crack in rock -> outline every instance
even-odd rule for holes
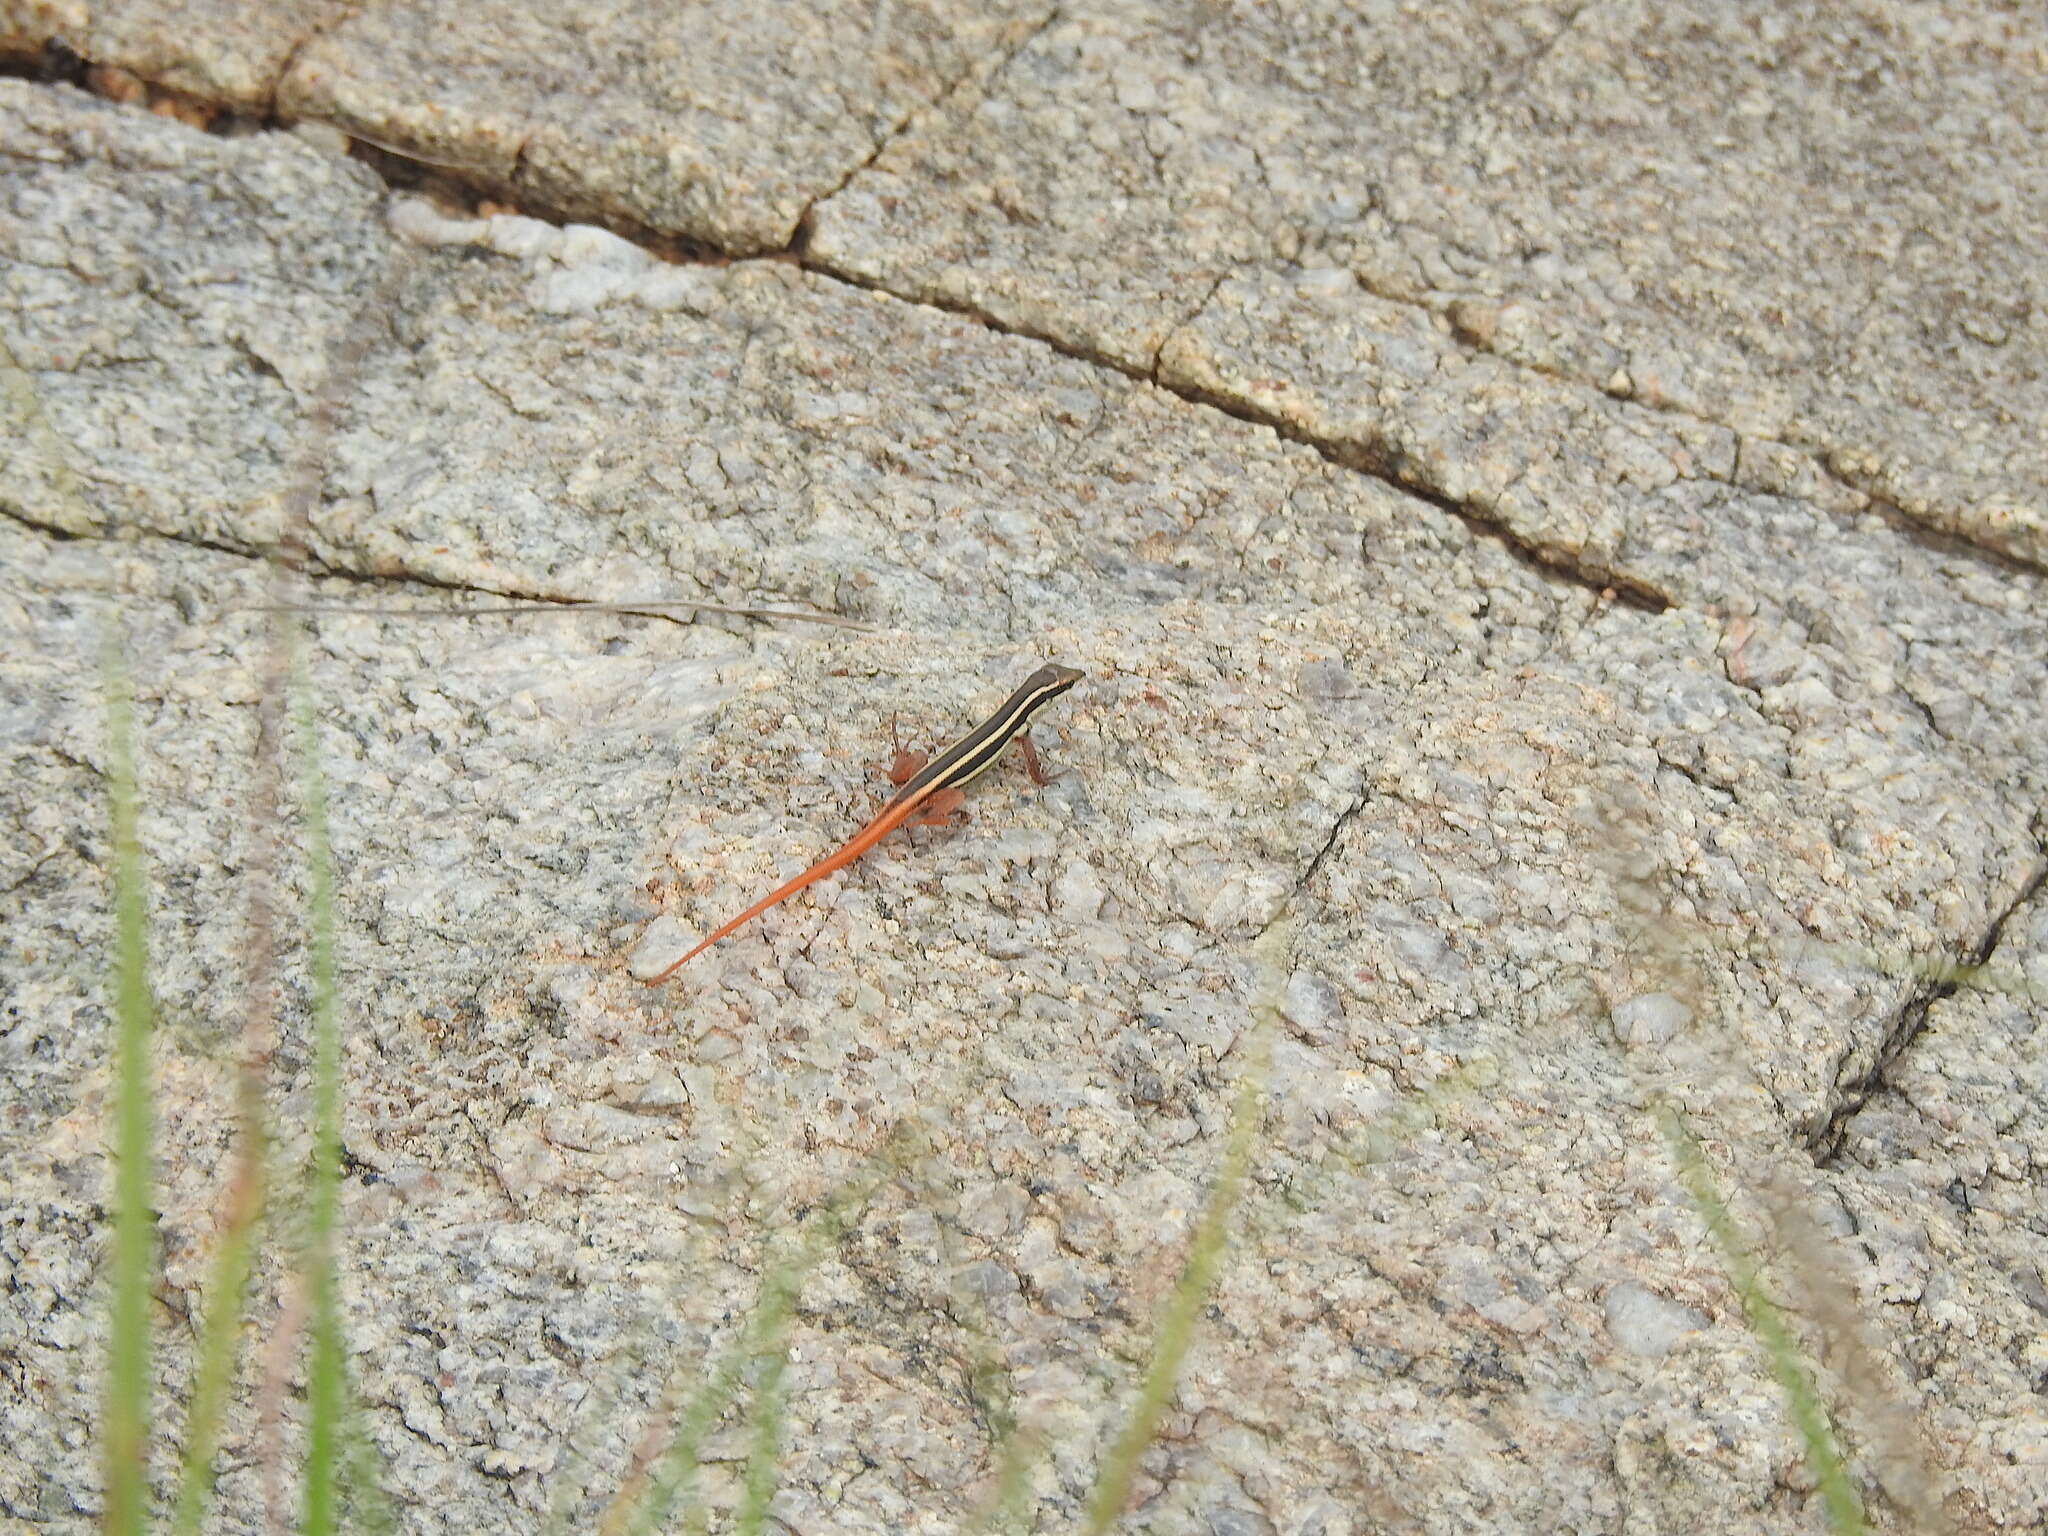
[[[1902,1004],[1871,1066],[1851,1080],[1837,1082],[1826,1122],[1807,1134],[1804,1141],[1817,1166],[1826,1169],[1836,1165],[1851,1122],[1872,1099],[1888,1088],[1890,1071],[1924,1033],[1933,1007],[1956,994],[1966,982],[1957,974],[1922,985]],[[1959,970],[1965,972],[1986,965],[1997,949],[2007,923],[2019,911],[2036,899],[2048,883],[2048,849],[2037,842],[2037,861],[2016,895],[1993,919]]]

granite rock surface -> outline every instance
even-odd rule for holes
[[[295,838],[246,814],[276,544],[316,466],[295,586],[334,825],[347,1034],[343,1276],[356,1397],[403,1530],[593,1527],[670,1403],[741,1339],[766,1277],[856,1189],[794,1313],[775,1521],[797,1531],[967,1530],[996,1495],[1012,1423],[1031,1430],[1023,1528],[1075,1529],[1184,1263],[1244,1073],[1260,1074],[1253,1170],[1212,1299],[1123,1519],[1142,1531],[1812,1531],[1824,1521],[1799,1436],[1661,1129],[1674,1108],[1699,1139],[1817,1375],[1876,1529],[2029,1529],[2048,1517],[2044,899],[2048,718],[2039,273],[2039,54],[2008,14],[1956,6],[1724,16],[1719,8],[1229,12],[1168,6],[813,8],[779,41],[715,7],[572,18],[531,8],[457,36],[418,6],[168,25],[140,4],[10,9],[0,46],[69,53],[213,132],[45,81],[0,80],[0,1359],[0,1513],[69,1529],[96,1518],[111,1024],[102,637],[122,636],[136,687],[158,1036],[159,1369],[167,1405],[190,1389],[192,1331],[231,1159],[251,840]],[[656,990],[640,984],[711,927],[848,836],[880,793],[888,740],[948,740],[1044,658],[1089,671],[1038,731],[1051,785],[1007,767],[977,785],[966,826],[912,832],[776,910]],[[299,919],[291,917],[271,1077],[281,1159],[303,1159],[313,1090]],[[273,1499],[253,1366],[221,1462],[222,1528],[256,1526]],[[697,1492],[718,1527],[742,1502],[750,1431],[736,1412],[712,1435]],[[292,1303],[275,1256],[254,1299],[259,1331]]]

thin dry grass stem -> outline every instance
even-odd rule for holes
[[[674,612],[705,613],[755,619],[803,622],[869,633],[880,632],[880,626],[824,611],[721,604],[708,601],[661,598],[607,602],[565,598],[463,608],[440,608],[406,605],[368,606],[333,604],[260,605],[248,611],[315,616],[344,616],[399,617],[417,619],[463,619],[504,616],[574,616],[582,614],[612,614],[673,620]]]
[[[418,147],[407,147],[373,136],[356,125],[334,124],[353,143],[364,145],[405,162],[434,169],[447,171],[488,183],[496,180],[503,172],[496,162],[453,159],[435,156]]]
[[[599,1527],[600,1536],[639,1536],[660,1528],[676,1498],[687,1496],[700,1464],[703,1442],[729,1407],[739,1387],[745,1356],[736,1348],[729,1348],[681,1409],[663,1425],[663,1446],[634,1485],[621,1489],[607,1509]]]
[[[1230,1226],[1242,1195],[1262,1118],[1265,1086],[1293,944],[1292,919],[1277,923],[1262,937],[1255,951],[1263,986],[1259,1000],[1253,1005],[1249,1047],[1234,1092],[1226,1141],[1215,1182],[1194,1227],[1181,1276],[1157,1318],[1148,1363],[1124,1426],[1104,1455],[1087,1507],[1083,1528],[1088,1536],[1103,1536],[1119,1518],[1128,1499],[1140,1458],[1156,1435],[1193,1338],[1200,1313],[1217,1280],[1230,1245]]]
[[[285,1472],[284,1402],[288,1391],[293,1357],[308,1315],[309,1299],[301,1279],[295,1278],[286,1285],[285,1298],[260,1356],[260,1374],[255,1403],[255,1428],[252,1440],[256,1462],[262,1473],[260,1485],[268,1527],[274,1536],[290,1536],[292,1521],[288,1483]]]
[[[807,1220],[788,1253],[765,1272],[759,1297],[740,1338],[727,1347],[679,1411],[660,1416],[664,1448],[615,1494],[598,1525],[600,1536],[640,1536],[664,1528],[678,1501],[689,1496],[699,1469],[704,1442],[735,1401],[750,1366],[758,1373],[749,1422],[749,1457],[735,1531],[758,1531],[764,1527],[776,1484],[784,1405],[780,1388],[787,1357],[787,1336],[806,1276],[839,1242],[853,1216],[866,1206],[877,1189],[924,1144],[915,1127],[904,1127],[895,1134]],[[702,1510],[686,1510],[686,1530]]]
[[[1815,1218],[1809,1195],[1782,1169],[1773,1170],[1756,1192],[1790,1260],[1785,1269],[1798,1292],[1801,1313],[1818,1331],[1822,1356],[1874,1453],[1868,1460],[1869,1469],[1892,1502],[1906,1515],[1916,1536],[1952,1536],[1955,1528],[1944,1507],[1949,1483],[1939,1467],[1919,1418],[1909,1410],[1899,1384],[1899,1367],[1887,1363],[1886,1352],[1871,1323],[1855,1303],[1856,1287],[1842,1265],[1839,1247]]]
[[[213,1465],[239,1345],[247,1288],[255,1257],[255,1214],[261,1208],[261,1189],[248,1187],[249,1181],[260,1181],[263,1172],[246,1161],[233,1172],[227,1198],[227,1218],[208,1273],[195,1383],[186,1419],[180,1483],[172,1521],[173,1536],[197,1536],[213,1484]]]
[[[810,1221],[806,1232],[788,1256],[769,1270],[743,1342],[714,1375],[721,1397],[730,1398],[748,1364],[760,1371],[750,1414],[750,1450],[736,1531],[755,1533],[765,1524],[768,1505],[774,1491],[783,1403],[780,1387],[787,1360],[787,1337],[804,1280],[826,1253],[836,1247],[854,1213],[865,1206],[888,1173],[873,1171],[845,1185]],[[656,1480],[645,1523],[636,1523],[636,1531],[659,1529],[674,1498],[686,1489],[699,1464],[703,1438],[723,1410],[707,1392],[686,1416],[687,1436],[679,1436]],[[898,1154],[910,1138],[900,1138],[890,1144]]]
[[[1861,1536],[1867,1529],[1862,1507],[1812,1371],[1782,1309],[1765,1284],[1746,1241],[1715,1180],[1704,1153],[1677,1108],[1666,1101],[1657,1113],[1683,1189],[1706,1225],[1751,1328],[1764,1347],[1818,1487],[1831,1529],[1839,1536]]]
[[[199,1377],[187,1423],[185,1461],[174,1524],[181,1534],[198,1530],[212,1487],[212,1463],[234,1365],[260,1225],[268,1202],[270,1142],[266,1110],[270,1060],[277,1034],[278,870],[281,863],[284,729],[293,640],[280,603],[268,629],[258,671],[257,732],[249,780],[247,849],[243,870],[246,906],[243,1024],[238,1075],[236,1151],[209,1286]],[[346,392],[352,384],[381,309],[373,304],[358,318],[356,333],[334,361],[315,401],[311,422],[287,486],[285,524],[269,570],[273,596],[288,597],[303,561],[312,500],[317,496],[321,466]],[[265,1462],[265,1502],[276,1528],[284,1474],[281,1439]]]
[[[1694,1027],[1666,1047],[1658,1082],[1636,1052],[1622,1051],[1622,1060],[1655,1096],[1657,1120],[1687,1199],[1704,1222],[1752,1330],[1763,1345],[1818,1486],[1831,1528],[1842,1536],[1866,1530],[1862,1506],[1816,1377],[1783,1310],[1769,1289],[1679,1102],[1681,1094],[1703,1110],[1754,1077],[1732,1024],[1714,1007],[1706,970],[1746,946],[1722,942],[1715,929],[1675,918],[1658,889],[1646,828],[1654,824],[1653,810],[1623,792],[1594,808],[1599,863],[1610,882],[1628,939],[1632,990],[1660,990],[1686,1003]],[[1783,1254],[1823,1339],[1823,1358],[1843,1361],[1847,1404],[1866,1425],[1891,1421],[1872,1436],[1907,1456],[1899,1483],[1924,1492],[1936,1482],[1916,1452],[1917,1436],[1899,1434],[1896,1427],[1912,1419],[1878,1369],[1850,1285],[1830,1256],[1833,1247],[1807,1209],[1807,1197],[1783,1169],[1771,1165],[1776,1150],[1750,1154],[1757,1166],[1741,1182],[1758,1196],[1773,1250]]]
[[[257,726],[247,799],[248,844],[244,860],[246,913],[244,1002],[238,1099],[237,1167],[230,1180],[231,1204],[221,1239],[224,1246],[250,1242],[267,1200],[269,1150],[265,1105],[277,1027],[279,903],[285,739],[293,639],[286,615],[306,556],[313,506],[318,497],[328,446],[373,337],[385,326],[403,266],[397,262],[359,311],[316,393],[283,498],[283,519],[268,573],[274,613],[258,663]],[[293,1287],[267,1351],[257,1433],[265,1504],[273,1531],[288,1529],[281,1420],[283,1383],[289,1370],[288,1348],[300,1332],[307,1303],[302,1287]],[[213,1305],[238,1306],[241,1298],[219,1297]]]
[[[633,1449],[626,1472],[600,1527],[601,1536],[620,1536],[648,1493],[658,1463],[674,1438],[673,1430],[682,1402],[672,1383],[659,1402]]]

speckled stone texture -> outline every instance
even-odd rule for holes
[[[633,143],[587,158],[547,80],[565,18],[493,34],[505,68],[435,74],[425,11],[378,8],[303,44],[287,74],[358,126],[401,111],[400,91],[450,104],[436,152],[506,151],[480,181],[747,252],[816,219],[803,259],[675,263],[604,229],[397,194],[317,131],[207,133],[51,85],[0,85],[0,1517],[82,1530],[100,1508],[92,1425],[104,1311],[109,903],[97,650],[118,625],[135,668],[159,1035],[162,1385],[177,1401],[231,1148],[249,768],[271,544],[324,372],[363,337],[310,518],[309,601],[460,609],[493,592],[818,609],[874,628],[583,613],[434,620],[357,612],[307,621],[339,868],[347,1091],[344,1271],[353,1378],[402,1530],[593,1529],[654,1416],[741,1336],[764,1275],[837,1190],[881,1175],[804,1287],[790,1341],[778,1522],[805,1533],[972,1529],[1012,1414],[1039,1436],[1023,1527],[1075,1529],[1218,1164],[1236,1082],[1267,1052],[1253,1172],[1226,1261],[1124,1528],[1175,1532],[1811,1532],[1824,1518],[1782,1396],[1659,1133],[1658,1105],[1682,1107],[1815,1365],[1876,1529],[2029,1530],[2048,1518],[2043,1209],[2048,608],[2026,519],[1990,520],[1985,486],[2039,509],[2039,445],[1995,419],[2039,390],[2039,308],[1970,354],[1857,263],[1827,200],[1962,153],[1981,118],[2011,143],[2008,187],[2043,174],[2026,112],[1969,88],[2038,68],[1989,21],[1869,7],[1824,32],[1688,27],[1675,11],[1324,17],[1103,8],[946,23],[890,7],[888,36],[943,31],[917,70],[836,94],[810,137],[777,137],[819,51],[796,34],[756,81],[659,71],[698,116],[596,83],[615,120],[686,138],[752,90],[762,116],[714,157],[730,179],[639,180]],[[635,979],[851,833],[881,790],[889,743],[948,739],[1046,657],[1090,672],[1039,729],[1049,787],[1008,766],[977,785],[966,827],[902,835],[651,990]],[[312,1095],[299,931],[291,927],[274,1086],[282,1158],[303,1157]],[[1930,229],[2008,272],[2038,206],[2016,192]],[[229,1424],[221,1528],[263,1523],[253,1380]],[[1756,94],[1644,83],[1651,61],[1769,49]],[[712,1436],[702,1486],[714,1530],[730,1524],[749,1442],[736,1415]],[[1828,47],[1917,50],[1842,118]],[[1870,126],[1933,80],[1963,117],[1913,147]],[[1796,247],[1753,239],[1777,198],[1808,213]],[[1968,428],[1927,455],[1927,398]],[[258,1285],[257,1331],[276,1328],[283,1274]],[[1706,105],[1752,135],[1715,154]],[[1632,112],[1634,140],[1565,131]],[[1838,174],[1792,153],[1828,129]]]
[[[39,53],[54,43],[66,54],[234,112],[261,112],[271,105],[278,81],[296,50],[308,39],[354,10],[345,0],[177,0],[176,4],[126,3],[122,0],[0,0],[0,49],[21,54]]]
[[[434,3],[351,5],[302,0],[282,6],[210,0],[196,10],[181,0],[5,0],[0,6],[0,46],[23,50],[57,39],[79,56],[230,105],[337,124],[365,140],[507,194],[744,253],[787,246],[812,202],[840,186],[907,122],[1032,34],[1052,13],[1044,0],[840,0],[777,8],[771,19],[746,0],[651,5],[622,0],[569,6],[526,0],[455,9]]]
[[[1389,306],[1401,314],[1393,338],[1440,315],[1461,353],[1507,358],[1524,381],[1553,376],[1742,435],[1795,445],[1850,488],[1941,527],[2048,564],[2048,317],[2039,252],[2048,244],[2048,78],[2039,19],[2007,6],[1800,3],[1309,5],[1233,9],[1226,24],[1206,5],[1109,0],[1068,8],[990,81],[919,124],[819,212],[813,256],[836,269],[1148,369],[1184,325],[1249,326],[1255,368],[1285,384],[1299,366],[1293,336],[1272,333],[1220,288],[1320,273],[1321,322],[1378,329]],[[1371,369],[1333,404],[1373,409]]]

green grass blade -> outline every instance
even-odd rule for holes
[[[109,1354],[102,1427],[106,1472],[105,1530],[112,1533],[142,1532],[145,1522],[150,1352],[150,1282],[155,1241],[151,1194],[151,1077],[149,1059],[153,1006],[146,973],[145,878],[140,838],[130,685],[118,641],[110,635],[103,658],[112,816],[112,877],[115,914],[115,979],[114,1242]]]
[[[1031,1491],[1031,1473],[1043,1449],[1032,1431],[1010,1424],[999,1437],[998,1466],[994,1489],[987,1501],[984,1515],[970,1528],[979,1536],[1007,1536],[1018,1529]]]
[[[786,1402],[783,1388],[788,1359],[788,1331],[803,1280],[811,1264],[800,1259],[781,1266],[772,1274],[760,1307],[758,1370],[749,1414],[750,1448],[745,1471],[742,1500],[734,1525],[736,1536],[759,1536],[766,1527],[769,1509],[778,1481],[781,1441]]]
[[[987,1317],[979,1302],[963,1294],[955,1294],[955,1317],[975,1330],[975,1352],[969,1375],[969,1395],[990,1425],[997,1468],[993,1486],[966,1531],[972,1536],[1002,1536],[1017,1529],[1031,1490],[1031,1472],[1045,1449],[1032,1429],[1019,1423],[1012,1384],[1006,1364],[986,1332]]]
[[[777,1480],[783,1413],[782,1381],[787,1361],[788,1333],[805,1277],[839,1240],[854,1212],[864,1206],[880,1180],[879,1172],[847,1182],[811,1220],[793,1252],[770,1269],[743,1337],[727,1349],[678,1417],[675,1434],[643,1484],[630,1482],[616,1497],[600,1528],[604,1536],[624,1531],[640,1536],[665,1527],[678,1498],[687,1494],[700,1467],[703,1444],[736,1395],[748,1361],[762,1361],[749,1421],[753,1432],[741,1507],[734,1531],[759,1533],[764,1527]],[[885,1167],[901,1153],[893,1144],[875,1160]]]
[[[1083,1530],[1090,1536],[1101,1536],[1116,1522],[1126,1502],[1140,1457],[1153,1439],[1170,1400],[1203,1307],[1219,1273],[1228,1248],[1231,1221],[1241,1198],[1261,1118],[1271,1035],[1286,974],[1277,961],[1290,940],[1286,931],[1275,931],[1263,945],[1269,978],[1265,997],[1255,1009],[1250,1055],[1236,1085],[1225,1147],[1215,1183],[1195,1227],[1181,1275],[1158,1320],[1145,1373],[1124,1426],[1105,1455],[1089,1500]]]
[[[687,1404],[675,1437],[648,1484],[646,1499],[628,1529],[638,1536],[664,1528],[678,1498],[689,1491],[700,1465],[703,1443],[736,1395],[748,1361],[762,1361],[750,1418],[753,1432],[741,1510],[735,1532],[760,1532],[774,1491],[782,1422],[781,1377],[786,1366],[788,1329],[804,1279],[841,1228],[829,1211],[791,1256],[771,1269],[743,1338],[727,1352]],[[820,1230],[829,1227],[829,1239]]]
[[[175,1536],[197,1536],[212,1492],[214,1458],[239,1350],[263,1202],[263,1152],[258,1148],[253,1162],[238,1175],[239,1180],[254,1180],[253,1187],[235,1189],[230,1198],[230,1211],[206,1286],[202,1331],[195,1385],[187,1418],[182,1467],[172,1527]]]
[[[1749,1322],[1766,1351],[1821,1494],[1831,1530],[1838,1536],[1861,1536],[1867,1529],[1863,1511],[1817,1386],[1782,1311],[1766,1287],[1697,1142],[1673,1105],[1659,1107],[1659,1121],[1683,1188],[1706,1225]]]
[[[664,1526],[677,1498],[689,1491],[700,1465],[703,1443],[737,1392],[745,1356],[741,1349],[729,1349],[691,1397],[677,1421],[676,1432],[643,1488],[627,1487],[621,1493],[600,1530],[606,1536],[628,1531],[633,1536],[643,1536]]]
[[[372,1536],[388,1536],[399,1529],[397,1516],[380,1481],[381,1466],[378,1452],[363,1421],[360,1403],[344,1393],[344,1416],[342,1428],[342,1466],[352,1528]]]
[[[8,498],[12,507],[28,513],[33,521],[53,525],[70,537],[102,532],[103,521],[85,500],[71,462],[78,453],[54,430],[31,377],[4,340],[0,338],[0,434],[33,450],[9,463]]]
[[[334,1530],[346,1424],[346,1362],[338,1292],[335,1249],[341,1156],[341,1048],[335,954],[335,900],[326,785],[320,766],[317,725],[311,687],[300,666],[295,665],[293,706],[300,755],[309,902],[309,958],[314,1029],[315,1127],[308,1183],[307,1281],[310,1303],[310,1358],[308,1368],[308,1442],[302,1525],[307,1536],[329,1536]]]

